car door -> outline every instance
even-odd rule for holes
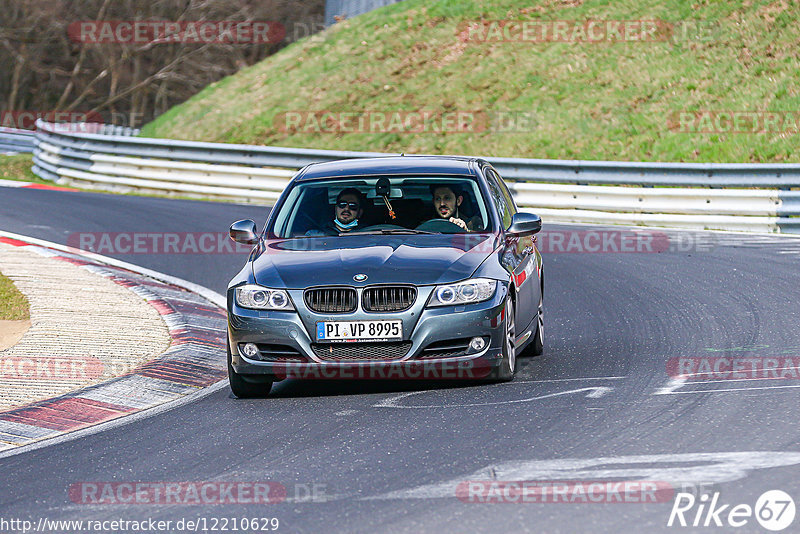
[[[539,292],[537,260],[534,250],[534,236],[515,237],[507,236],[504,242],[504,248],[501,262],[510,273],[517,291],[516,314],[516,325],[518,336],[524,336],[536,315],[539,299]],[[486,171],[489,187],[496,207],[501,218],[503,230],[507,230],[511,224],[512,217],[518,210],[510,193],[502,179],[496,171],[489,167]]]

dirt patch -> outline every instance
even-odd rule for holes
[[[20,340],[30,327],[31,323],[30,320],[0,320],[0,351],[7,349],[15,345]]]

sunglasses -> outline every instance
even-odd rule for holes
[[[336,204],[336,206],[340,209],[344,209],[348,207],[352,210],[357,211],[359,208],[359,204],[352,202],[341,201]]]

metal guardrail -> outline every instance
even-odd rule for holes
[[[28,130],[0,127],[0,153],[29,153],[33,151],[35,139],[33,131]]]
[[[20,129],[4,127],[0,127],[0,153],[6,152],[29,153],[33,152],[36,144],[36,131],[32,130]],[[78,123],[73,125],[67,126],[75,133],[85,132],[106,135],[114,135],[127,136],[138,135],[139,130],[126,127],[96,123]]]
[[[339,16],[350,18],[384,6],[399,2],[401,0],[327,0],[325,7],[325,25],[328,26],[335,23],[335,17]]]
[[[533,210],[552,222],[607,223],[768,232],[800,233],[800,191],[788,190],[800,187],[800,164],[721,164],[598,162],[501,158],[488,158],[507,181],[520,207]],[[98,128],[95,132],[89,125],[59,125],[38,121],[34,154],[34,172],[44,179],[63,181],[79,185],[88,183],[105,188],[149,190],[187,195],[200,195],[263,203],[275,200],[298,168],[314,162],[390,155],[384,153],[285,148],[131,137],[132,131],[115,132]]]

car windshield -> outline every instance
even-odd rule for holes
[[[277,238],[289,238],[369,234],[407,234],[484,232],[491,227],[488,212],[477,181],[472,177],[410,176],[374,176],[361,178],[318,180],[297,184],[291,189],[269,228],[270,236]]]

